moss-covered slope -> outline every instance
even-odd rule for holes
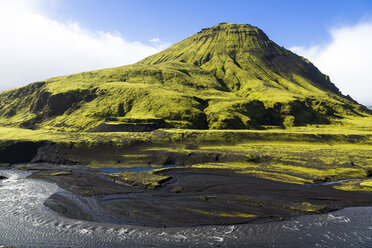
[[[287,126],[319,123],[326,124],[336,119],[350,115],[365,116],[368,110],[340,93],[336,86],[312,64],[307,60],[275,44],[260,29],[248,25],[224,23],[204,30],[151,57],[132,65],[59,77],[0,93],[0,125],[6,125],[30,128],[45,128],[63,130],[89,130],[104,122],[113,121],[118,123],[127,121],[144,123],[146,119],[163,119],[165,127],[208,129],[242,129],[261,128],[266,125]]]

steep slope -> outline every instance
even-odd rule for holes
[[[273,42],[259,29],[250,25],[230,24],[224,23],[208,29],[204,29],[197,34],[183,41],[160,53],[149,57],[139,63],[146,64],[159,64],[165,62],[173,61],[182,62],[199,66],[204,70],[212,73],[219,79],[225,83],[228,89],[244,97],[250,96],[257,99],[268,100],[281,100],[281,96],[294,98],[300,94],[305,94],[310,95],[319,94],[324,95],[324,90],[338,94],[339,90],[330,82],[329,77],[322,74],[308,61],[277,45]],[[255,94],[262,91],[266,92],[263,94]]]
[[[333,120],[348,115],[364,115],[367,110],[352,100],[344,97],[333,83],[307,60],[275,44],[260,29],[248,25],[223,23],[200,32],[155,55],[149,57],[133,65],[82,73],[51,79],[0,93],[0,124],[30,128],[44,128],[64,130],[89,130],[104,122],[142,122],[162,119],[167,127],[213,129],[232,129],[261,128],[266,125],[287,126],[314,123],[329,123]]]

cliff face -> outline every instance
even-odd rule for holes
[[[89,130],[108,120],[116,120],[111,125],[123,123],[136,125],[137,120],[143,125],[148,120],[161,119],[166,127],[210,129],[236,129],[261,128],[266,125],[288,126],[315,123],[327,124],[336,118],[340,118],[349,115],[364,115],[367,110],[355,102],[341,94],[336,86],[309,61],[279,46],[272,41],[258,28],[248,25],[223,23],[204,30],[155,55],[149,57],[133,65],[76,74],[47,80],[16,89],[0,93],[0,124],[30,128],[45,128],[63,130]]]

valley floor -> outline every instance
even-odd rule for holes
[[[347,207],[360,206],[372,206],[371,192],[366,191],[354,192],[338,190],[328,185],[300,185],[273,181],[259,178],[246,174],[233,173],[229,170],[188,168],[170,168],[158,172],[154,174],[169,177],[153,189],[129,185],[126,180],[122,180],[104,173],[98,174],[84,168],[69,167],[68,171],[57,166],[34,165],[28,169],[37,170],[28,178],[41,179],[57,183],[61,187],[78,196],[73,197],[58,192],[50,197],[45,203],[49,208],[61,214],[71,218],[91,221],[158,226],[164,227],[175,226],[220,225],[243,223],[258,223],[284,220],[296,216],[307,214],[320,214]]]
[[[174,226],[213,224],[225,224],[282,220],[295,215],[321,213],[352,206],[372,206],[372,131],[371,122],[354,119],[349,125],[317,126],[297,127],[290,129],[275,128],[261,131],[253,130],[192,130],[166,129],[149,132],[105,133],[61,133],[45,130],[30,130],[0,127],[1,150],[0,157],[3,168],[16,163],[19,170],[33,170],[32,177],[55,182],[61,187],[85,198],[100,208],[108,220],[129,223]],[[71,217],[97,221],[95,216],[83,211],[72,201],[57,194],[51,197],[48,206],[56,211]],[[101,173],[85,167],[100,168],[151,166],[156,168],[165,164],[179,166],[175,168],[158,169],[144,172],[122,172],[115,174]],[[68,168],[55,165],[44,167],[39,163],[58,164],[67,164]],[[30,156],[18,156],[26,161],[17,160],[17,153]],[[26,166],[18,165],[32,162]]]

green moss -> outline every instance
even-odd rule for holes
[[[359,184],[364,187],[368,187],[372,188],[372,179],[367,179],[369,180],[364,180],[364,181]]]
[[[293,127],[295,122],[295,117],[293,116],[285,116],[284,119],[283,125],[288,128],[289,127]]]
[[[47,176],[59,176],[70,175],[75,174],[70,170],[65,170],[67,171],[62,171],[50,173],[41,173],[42,175]]]
[[[94,191],[92,190],[85,190],[87,191],[83,191],[82,194],[83,195],[89,195],[87,196],[94,194]]]
[[[236,212],[224,212],[206,211],[200,210],[187,208],[186,210],[194,212],[199,214],[206,215],[221,217],[232,218],[253,218],[257,217],[257,215],[244,213]]]
[[[304,179],[303,178],[290,175],[283,173],[269,172],[265,171],[261,171],[257,170],[259,171],[243,171],[240,173],[250,174],[257,177],[270,180],[282,182],[287,183],[298,184],[303,185],[306,183],[312,182],[310,180]]]
[[[313,182],[326,181],[333,181],[348,178],[362,178],[368,176],[365,170],[361,168],[344,168],[340,167],[328,169],[322,168],[312,168],[300,166],[296,166],[279,164],[274,164],[267,167],[271,170],[275,171],[291,174],[302,177],[308,178],[313,180]]]
[[[5,127],[0,127],[0,147],[4,147],[10,142],[51,140],[67,152],[68,159],[87,164],[93,167],[125,167],[144,165],[161,165],[170,161],[176,164],[191,165],[196,168],[217,168],[288,183],[304,184],[309,183],[354,178],[365,178],[372,169],[372,133],[371,122],[364,121],[372,118],[354,117],[347,119],[347,124],[295,126],[288,129],[244,130],[194,130],[166,129],[141,133],[100,133],[78,132],[60,132],[49,130],[34,130]],[[140,182],[141,178],[149,175],[133,174],[138,176],[132,183]],[[82,152],[86,152],[89,156],[82,158]]]
[[[162,119],[169,127],[187,129],[261,129],[265,126],[290,127],[295,125],[339,123],[348,124],[348,118],[370,118],[371,116],[359,105],[342,96],[334,85],[307,60],[279,46],[272,41],[257,27],[229,23],[215,26],[204,30],[178,43],[162,52],[147,58],[133,65],[88,72],[53,78],[0,93],[0,125],[7,126],[60,131],[86,131],[104,122],[109,118]]]
[[[114,178],[119,178],[133,185],[137,185],[148,188],[149,189],[154,189],[158,187],[164,182],[170,178],[171,177],[154,174],[153,171],[146,171],[144,172],[122,172],[113,174],[109,174]]]
[[[337,185],[333,187],[340,190],[349,191],[372,191],[372,179],[365,179],[367,180],[355,181],[343,182],[338,185]]]
[[[325,207],[320,205],[315,205],[307,202],[304,202],[300,203],[291,203],[289,208],[293,210],[299,211],[307,213],[318,213],[322,211]]]

